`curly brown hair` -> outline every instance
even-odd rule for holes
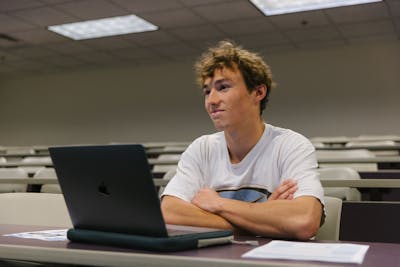
[[[206,78],[213,76],[216,69],[228,68],[233,70],[236,66],[242,74],[248,91],[251,92],[261,85],[265,85],[268,90],[264,99],[260,101],[260,115],[263,112],[269,99],[270,92],[275,84],[272,78],[272,73],[270,68],[262,58],[258,54],[249,51],[237,45],[231,41],[225,40],[220,42],[215,46],[210,48],[202,54],[195,64],[195,68],[198,84],[202,87]]]

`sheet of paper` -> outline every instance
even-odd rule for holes
[[[68,240],[66,234],[68,229],[62,229],[58,230],[51,230],[37,231],[27,232],[8,234],[3,235],[5,236],[9,236],[21,238],[37,239],[47,241],[64,241]]]
[[[350,263],[362,263],[369,246],[367,245],[362,245],[346,243],[317,243],[307,242],[285,241],[280,241],[274,240],[265,245],[256,248],[242,255],[242,257],[247,258],[270,259],[304,260],[315,261]]]

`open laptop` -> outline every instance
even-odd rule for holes
[[[164,250],[159,241],[163,241],[167,245],[172,246],[180,240],[189,240],[198,247],[216,244],[229,243],[232,238],[232,231],[206,228],[171,225],[166,225],[163,219],[160,207],[160,201],[153,180],[145,149],[142,145],[134,144],[128,145],[74,146],[50,147],[49,150],[74,228],[69,238],[89,242],[87,235],[80,239],[79,233],[95,233],[95,237],[89,237],[95,242],[107,243],[107,239],[132,237],[132,247],[152,249],[152,242],[160,244],[155,244],[156,250]],[[181,245],[177,244],[179,249],[185,249],[187,245]],[[74,234],[78,231],[78,239]],[[139,238],[139,244],[135,243]]]

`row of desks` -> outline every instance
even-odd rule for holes
[[[241,255],[254,247],[234,244],[225,246],[219,246],[179,252],[169,253],[155,253],[131,249],[124,249],[112,247],[71,243],[67,241],[61,241],[49,242],[37,240],[26,240],[10,237],[4,237],[3,234],[48,229],[43,227],[35,227],[8,225],[2,225],[0,228],[0,258],[9,259],[46,262],[55,263],[72,264],[96,266],[172,266],[176,267],[217,266],[280,266],[278,267],[301,266],[354,266],[351,264],[335,264],[305,261],[254,260],[241,258]],[[369,249],[363,263],[357,266],[363,267],[376,266],[397,266],[400,261],[400,256],[398,252],[400,248],[399,244],[376,243],[368,242]],[[255,240],[263,244],[267,243],[271,240],[267,238],[243,236],[241,237],[235,237],[240,240]]]
[[[321,180],[321,184],[325,187],[340,187],[363,188],[400,188],[400,179],[362,179],[346,180],[329,179],[325,180]],[[0,183],[7,184],[34,184],[38,185],[43,184],[58,184],[58,180],[53,178],[1,178]],[[153,179],[155,186],[165,186],[168,184],[168,180],[160,179]]]
[[[342,146],[324,147],[316,147],[316,150],[345,150],[364,149],[372,151],[400,151],[400,144],[396,145],[384,145],[372,146],[364,145],[349,147]],[[156,156],[162,154],[179,154],[184,152],[187,146],[181,145],[169,147],[166,148],[161,146],[146,146],[146,152],[149,157]],[[48,149],[43,149],[36,153],[20,153],[22,152],[15,153],[11,152],[10,154],[5,151],[0,151],[0,156],[11,157],[44,156],[49,155]]]
[[[318,159],[318,163],[330,163],[334,164],[349,163],[368,163],[387,164],[391,164],[395,165],[400,163],[400,156],[384,156],[386,157],[363,158],[334,158]],[[25,162],[8,162],[4,163],[0,163],[0,167],[5,167],[26,166],[43,166],[43,163],[31,162],[33,163]],[[174,159],[159,159],[149,158],[148,160],[150,165],[166,165],[177,164],[178,161]],[[50,165],[52,164],[47,164]]]
[[[240,256],[254,248],[253,246],[234,244],[197,249],[178,252],[160,253],[124,248],[88,244],[74,243],[67,241],[55,241],[51,242],[31,239],[25,239],[3,236],[7,234],[40,230],[49,230],[49,227],[8,225],[0,225],[0,260],[15,260],[74,265],[97,266],[112,267],[137,266],[204,267],[216,266],[221,267],[257,266],[282,267],[315,267],[354,266],[354,264],[339,264],[310,261],[254,259],[245,259]],[[355,243],[370,245],[362,264],[356,264],[360,267],[399,266],[400,258],[400,244],[375,242],[357,242]],[[235,240],[247,240],[258,241],[261,246],[272,240],[268,238],[249,236],[236,236]]]

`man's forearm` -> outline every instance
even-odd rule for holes
[[[200,208],[179,198],[167,195],[162,198],[161,207],[164,219],[167,224],[174,224],[196,226],[215,228],[222,229],[233,229],[232,225],[226,220],[220,216],[216,214],[211,213]]]
[[[231,223],[255,234],[273,237],[293,238],[302,239],[307,239],[315,235],[318,230],[322,211],[321,205],[318,200],[312,197],[302,197],[292,200],[280,200],[268,201],[264,203],[250,203],[228,199],[221,199],[220,205],[218,205],[219,209],[213,212],[219,215]]]

